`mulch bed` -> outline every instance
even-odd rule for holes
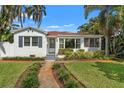
[[[64,86],[63,81],[62,83],[59,79],[59,77],[56,70],[52,69],[52,72],[55,79],[57,83],[60,87],[60,88],[64,88]]]
[[[80,60],[64,60],[54,62],[57,63],[59,62],[60,63],[64,63],[77,62],[77,61],[80,62],[115,62],[115,60],[107,60],[95,59],[82,59]]]
[[[60,81],[59,78],[59,77],[56,70],[52,69],[52,72],[56,81],[60,87],[60,88],[64,88],[64,82]],[[77,79],[65,66],[64,63],[60,63],[61,66],[66,69],[67,72],[79,83],[82,87],[86,88],[87,87],[83,84],[82,83],[82,82]]]
[[[17,81],[16,82],[15,86],[13,87],[17,88],[21,88],[22,86],[21,85],[23,80],[24,80],[27,75],[28,71],[28,69],[26,69],[19,77]]]
[[[96,59],[83,59],[79,61],[86,62],[113,62],[115,60],[108,60]]]
[[[32,60],[0,60],[0,62],[32,62]]]

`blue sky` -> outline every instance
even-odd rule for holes
[[[77,5],[72,5],[74,6],[70,5],[47,5],[46,8],[47,15],[44,17],[43,18],[42,23],[40,27],[40,29],[42,29],[46,31],[62,31],[77,32],[77,27],[87,22],[88,22],[88,20],[92,17],[94,17],[98,15],[98,11],[91,12],[89,16],[88,15],[88,19],[85,19],[84,14],[84,9],[82,5],[81,6]],[[28,18],[24,24],[24,26],[31,26],[36,27],[36,25],[32,20],[28,20]]]

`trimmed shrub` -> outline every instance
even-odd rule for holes
[[[72,60],[85,59],[107,59],[110,57],[106,57],[104,51],[100,51],[90,52],[84,52],[84,50],[79,50],[75,52],[66,52],[65,55],[66,55],[65,58],[67,60]]]
[[[45,58],[35,57],[3,57],[2,60],[17,60],[30,61],[41,61],[45,60]]]
[[[59,49],[58,55],[59,54],[60,55],[64,55],[64,49]]]
[[[37,88],[39,85],[38,79],[36,75],[38,74],[30,73],[28,75],[22,83],[23,88]]]
[[[95,51],[93,55],[94,58],[99,58],[97,59],[102,58],[106,55],[105,54],[104,51]]]
[[[63,49],[59,49],[58,55],[59,54],[60,55],[65,55],[66,52],[73,52],[73,49],[67,48]]]
[[[76,52],[85,52],[85,50],[84,49],[80,49]]]
[[[52,69],[55,69],[56,70],[60,68],[60,64],[55,63],[54,65],[53,63]]]
[[[69,79],[69,75],[66,73],[64,69],[60,69],[58,72],[60,81],[64,82]]]
[[[34,71],[40,70],[38,69],[42,66],[41,65],[40,63],[36,63],[32,65],[29,70]]]
[[[83,56],[85,59],[92,59],[94,54],[93,52],[85,52]]]
[[[72,77],[74,76],[70,76],[72,75],[63,67],[63,65],[58,64],[54,64],[53,68],[55,69],[53,70],[56,70],[58,77],[58,78],[63,85],[63,87],[68,88],[75,88],[81,86],[77,83],[79,82],[75,82],[77,81]]]
[[[78,87],[78,85],[74,80],[71,80],[67,81],[64,85],[64,87],[69,88],[74,88]]]
[[[24,80],[22,81],[21,86],[24,88],[35,88],[39,86],[38,75],[39,70],[41,66],[41,64],[39,63],[35,63],[29,67],[28,72]]]

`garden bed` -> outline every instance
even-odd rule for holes
[[[3,61],[44,61],[46,59],[44,57],[40,58],[42,57],[4,57],[0,60]]]
[[[52,70],[52,72],[56,81],[60,88],[63,88],[64,86],[64,85],[59,79],[59,77],[56,70]]]
[[[20,76],[17,81],[15,85],[16,88],[22,88],[20,87],[27,88],[34,88],[39,87],[38,75],[40,67],[41,67],[41,63],[34,63],[34,64],[28,67]]]
[[[78,87],[76,88],[82,87],[86,87],[80,83],[82,82],[80,82],[69,72],[68,71],[65,67],[64,64],[54,64],[53,67],[53,74],[57,82],[61,88],[65,88],[63,87],[68,88],[75,88]]]

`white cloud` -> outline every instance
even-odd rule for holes
[[[68,25],[64,25],[64,27],[71,27],[75,25],[73,24],[66,24]]]
[[[66,28],[74,26],[74,24],[68,24],[60,26],[58,25],[53,25],[45,27],[47,28],[51,28],[53,29],[56,28],[54,29],[59,28]]]
[[[47,31],[74,31],[75,28],[76,30],[75,24],[66,24],[64,25],[51,25],[44,27],[44,30]]]
[[[57,25],[54,25],[50,26],[45,27],[47,28],[60,28],[62,27]]]

